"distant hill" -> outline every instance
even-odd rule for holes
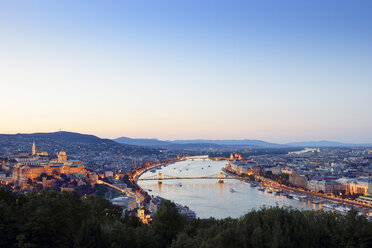
[[[124,137],[119,137],[121,138],[114,139],[114,141],[119,143],[132,145],[145,146],[152,146],[157,147],[173,145],[172,144],[171,142],[163,141],[156,139],[136,139]]]
[[[79,143],[111,143],[115,142],[109,139],[102,139],[96,136],[92,135],[76,133],[72,132],[60,131],[59,132],[45,133],[41,133],[23,134],[19,133],[14,135],[6,135],[0,134],[0,138],[3,137],[12,137],[22,139],[49,139],[58,141],[62,142]]]
[[[92,135],[69,132],[62,131],[62,132],[43,133],[21,134],[22,133],[14,134],[0,134],[0,153],[23,151],[31,151],[32,142],[35,141],[37,150],[45,150],[50,154],[54,154],[63,148],[69,155],[74,155],[79,157],[83,157],[86,162],[91,158],[95,157],[99,157],[98,153],[107,152],[121,156],[129,155],[152,154],[157,152],[156,150],[149,147],[141,147],[125,144],[121,144],[109,139],[102,139],[96,136]]]
[[[292,146],[311,147],[372,147],[372,143],[352,144],[354,143],[345,143],[333,141],[322,140],[320,141],[313,141],[301,142],[297,142],[287,143],[286,145]]]
[[[206,140],[202,139],[188,140],[167,140],[163,141],[158,139],[139,139],[123,137],[118,138],[113,141],[124,144],[135,145],[149,147],[155,147],[171,149],[187,149],[191,148],[195,149],[220,148],[274,148],[297,147],[372,147],[372,143],[361,144],[357,144],[345,143],[333,141],[328,141],[324,140],[320,141],[294,142],[284,144],[272,143],[260,140],[241,139],[219,140]]]
[[[173,141],[173,143],[182,144],[191,144],[195,143],[204,144],[202,143],[215,144],[225,146],[243,146],[264,147],[284,147],[285,145],[273,143],[271,143],[259,140],[251,140],[247,139],[235,140],[205,140],[200,139],[196,140],[177,140]]]
[[[157,139],[136,139],[124,137],[121,137],[114,140],[114,141],[125,144],[129,144],[143,146],[161,147],[168,148],[180,149],[195,148],[193,149],[202,148],[202,149],[209,148],[237,147],[286,147],[286,145],[271,143],[259,140],[208,140],[199,139],[195,140],[184,140],[164,141]]]
[[[211,148],[221,148],[221,146],[216,144],[202,143],[177,143],[173,141],[164,141],[157,139],[139,139],[124,137],[119,137],[121,138],[114,139],[114,141],[123,144],[130,145],[134,145],[146,147],[158,148],[176,150],[181,150],[185,149],[190,150],[205,150]]]

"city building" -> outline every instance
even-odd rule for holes
[[[350,194],[359,194],[368,195],[369,185],[368,181],[356,180],[352,180],[354,181],[349,181],[347,184],[347,192]]]
[[[110,200],[113,205],[115,205],[119,206],[123,209],[123,213],[126,210],[131,211],[138,207],[137,206],[136,198],[134,197],[118,197]]]
[[[35,160],[32,158],[26,161],[20,161],[14,165],[12,178],[15,183],[21,185],[26,183],[29,179],[33,180],[39,177],[43,174],[50,175],[56,175],[67,174],[65,175],[74,174],[86,174],[85,166],[83,162],[78,160],[67,160],[66,152],[62,151],[57,154],[57,159],[47,160]],[[35,143],[33,143],[32,154],[36,153]]]
[[[342,184],[333,180],[324,180],[312,179],[314,180],[310,180],[307,185],[308,189],[315,192],[322,192],[326,194],[334,193],[336,192],[340,192],[341,190],[345,190],[345,186]]]
[[[256,165],[256,162],[252,161],[242,160],[244,161],[236,160],[230,160],[229,163],[230,170],[239,175],[246,174],[250,175],[253,174],[253,170],[257,171],[257,167],[259,171],[259,169]]]
[[[289,183],[291,183],[291,184],[299,187],[306,188],[307,186],[307,180],[306,176],[298,174],[289,174]]]

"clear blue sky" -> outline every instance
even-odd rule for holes
[[[0,0],[0,113],[1,117],[0,133],[8,133],[64,130],[95,134],[102,137],[155,137],[163,139],[198,138],[237,138],[260,139],[277,142],[326,139],[350,142],[372,142],[372,1],[340,0],[283,1],[279,0],[235,1],[203,0],[165,1],[160,0],[144,1],[104,1]]]

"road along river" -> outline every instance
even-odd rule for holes
[[[138,181],[138,184],[151,195],[158,196],[168,199],[180,204],[189,206],[191,210],[195,211],[198,217],[202,218],[206,218],[210,217],[219,218],[231,217],[235,218],[240,216],[253,209],[258,209],[263,206],[291,206],[295,208],[308,210],[315,209],[319,209],[320,205],[311,203],[308,201],[302,202],[293,199],[289,199],[282,195],[276,195],[258,190],[258,187],[251,187],[250,184],[237,179],[229,180],[225,180],[224,183],[218,183],[217,179],[180,179],[178,180],[163,180],[162,185],[155,181]],[[153,176],[157,176],[158,172],[162,172],[163,175],[176,176],[183,177],[181,176],[195,177],[215,175],[226,165],[227,161],[201,160],[197,159],[193,160],[188,159],[183,161],[177,162],[158,169],[155,171],[148,171],[142,174],[140,178],[147,178]]]

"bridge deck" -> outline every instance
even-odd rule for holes
[[[116,190],[122,192],[120,193],[124,193],[126,192],[125,190],[120,188],[108,183],[101,180],[96,181],[98,182],[96,183],[101,184],[107,185],[107,186],[112,188]]]
[[[246,179],[243,177],[212,177],[207,176],[203,177],[173,177],[153,178],[147,178],[137,179],[137,181],[141,181],[158,180],[169,180],[186,179],[224,179],[222,180],[231,179]]]

